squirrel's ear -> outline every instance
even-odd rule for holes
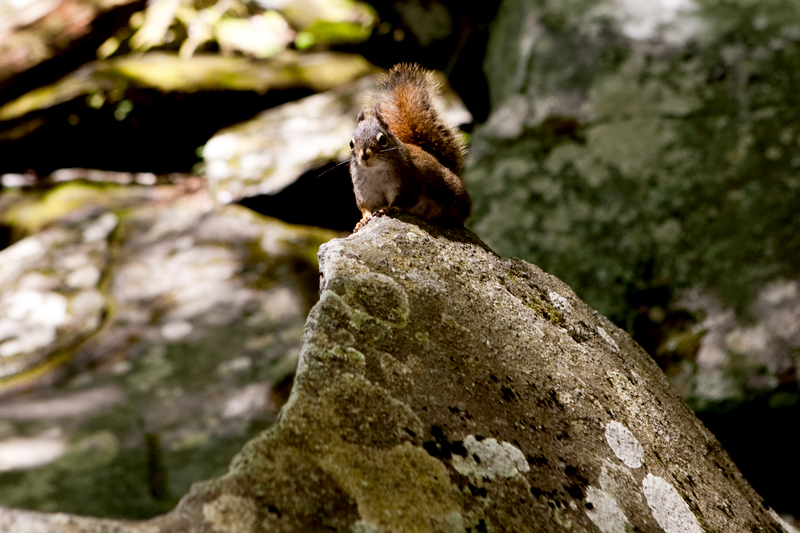
[[[363,121],[365,117],[365,114],[363,109],[361,109],[357,117],[357,123]]]
[[[388,130],[389,126],[382,114],[380,108],[380,106],[376,105],[373,112],[375,118],[378,122],[381,127]]]

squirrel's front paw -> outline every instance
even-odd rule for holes
[[[361,229],[373,218],[372,215],[364,215],[361,220],[357,223],[353,230],[353,233],[356,233]]]

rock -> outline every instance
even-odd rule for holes
[[[229,203],[242,197],[277,193],[296,180],[302,173],[331,160],[346,158],[349,154],[344,151],[353,133],[355,118],[375,84],[375,76],[367,76],[344,87],[315,95],[268,110],[252,119],[217,132],[206,144],[203,151],[206,173],[212,192],[220,203]]]
[[[167,202],[174,201],[181,196],[180,188],[155,187],[157,188],[104,186],[100,183],[111,184],[114,177],[122,177],[117,173],[108,173],[94,170],[76,169],[68,169],[68,172],[56,172],[53,176],[69,176],[71,183],[65,184],[41,191],[18,189],[9,189],[0,194],[0,223],[13,227],[14,242],[32,236],[55,225],[86,224],[85,219],[97,216],[105,211],[116,212],[138,207],[153,201]],[[89,184],[85,181],[95,179],[99,184]],[[133,180],[133,174],[127,174],[129,184]],[[101,177],[111,178],[101,182]]]
[[[657,366],[625,333],[581,302],[565,284],[523,260],[499,258],[467,230],[445,231],[406,216],[374,219],[359,233],[320,247],[321,297],[306,321],[295,386],[276,426],[248,443],[222,478],[195,485],[174,511],[146,522],[112,522],[8,510],[0,515],[0,525],[52,527],[72,521],[74,531],[337,531],[638,531],[696,532],[790,531],[749,486],[720,445],[687,408]]]
[[[657,360],[704,421],[735,406],[743,412],[729,416],[730,428],[716,433],[750,480],[770,471],[772,477],[756,488],[780,511],[800,513],[783,480],[800,476],[800,463],[792,450],[782,457],[780,471],[767,467],[763,458],[774,456],[790,429],[776,436],[774,430],[800,413],[798,358],[800,339],[790,318],[797,308],[792,296],[781,304],[766,303],[763,297],[800,280],[800,243],[794,221],[800,193],[794,147],[800,138],[798,108],[791,103],[796,87],[783,74],[799,71],[800,45],[794,20],[784,13],[798,13],[795,3],[779,0],[780,11],[738,0],[731,3],[684,1],[619,2],[603,0],[588,7],[554,2],[535,3],[513,0],[502,5],[494,24],[485,64],[492,102],[492,115],[471,136],[470,159],[464,178],[475,200],[470,227],[500,254],[517,256],[537,264],[570,285],[585,302],[626,329]],[[752,421],[754,447],[740,448],[742,417]],[[793,404],[793,411],[769,412]]]
[[[676,354],[687,356],[673,371],[671,379],[684,398],[700,412],[727,402],[734,404],[745,401],[752,396],[768,396],[773,407],[784,407],[800,403],[800,396],[786,387],[800,380],[800,361],[797,356],[800,345],[800,283],[796,280],[783,279],[774,281],[761,289],[747,311],[748,320],[741,320],[731,308],[724,305],[712,294],[696,290],[685,291],[673,306],[678,309],[684,309],[704,318],[691,326],[667,331],[659,350],[661,356]]]
[[[28,372],[40,373],[43,365],[59,363],[64,350],[83,341],[100,326],[103,314],[107,309],[107,302],[99,288],[99,283],[108,266],[108,236],[116,227],[119,219],[112,213],[105,213],[77,223],[65,224],[20,241],[0,253],[0,378],[7,381],[11,378],[20,379]]]
[[[724,7],[692,1],[632,3],[602,0],[589,9],[551,1],[540,5],[515,0],[502,6],[494,25],[486,62],[493,114],[471,137],[471,162],[464,176],[475,199],[471,227],[499,252],[532,261],[565,281],[588,303],[620,325],[647,320],[642,311],[659,304],[663,309],[685,289],[706,289],[738,311],[743,311],[769,283],[797,277],[800,253],[794,227],[788,224],[800,199],[789,142],[800,138],[796,123],[797,109],[789,103],[795,88],[775,72],[795,72],[798,43],[793,20],[764,7],[738,1]],[[781,0],[780,5],[795,13],[798,6]]]
[[[4,397],[0,407],[0,504],[118,518],[148,518],[171,509],[193,482],[222,474],[233,456],[245,442],[273,424],[291,386],[305,317],[317,298],[318,273],[315,255],[319,245],[337,234],[318,229],[289,226],[233,205],[215,211],[204,189],[176,196],[173,187],[92,187],[68,183],[50,192],[38,208],[71,206],[71,212],[49,220],[48,227],[0,252],[0,392]],[[20,206],[10,214],[22,217],[27,212]]]
[[[741,315],[709,291],[695,290],[682,291],[667,316],[684,316],[683,320],[664,320],[663,337],[655,352],[674,386],[726,448],[747,478],[766,500],[780,512],[798,514],[797,502],[786,485],[800,473],[800,462],[796,461],[794,420],[800,416],[800,394],[798,390],[800,341],[800,298],[797,279],[779,279],[763,287]],[[775,461],[782,465],[780,469],[768,468]],[[752,431],[742,432],[741,427],[751,427]],[[690,321],[687,316],[699,317]]]

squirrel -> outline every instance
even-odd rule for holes
[[[460,176],[466,150],[458,131],[444,123],[433,106],[433,98],[439,94],[440,87],[430,72],[415,64],[398,64],[377,84],[380,90],[371,103],[360,110],[357,119],[357,126],[351,142],[350,172],[358,208],[363,216],[353,231],[357,233],[371,218],[391,212],[404,212],[443,226],[460,226],[470,215],[472,202]]]

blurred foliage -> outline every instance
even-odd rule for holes
[[[296,88],[324,91],[374,71],[373,67],[361,56],[336,52],[324,52],[312,55],[287,50],[269,63],[252,61],[242,57],[225,57],[214,54],[205,54],[186,61],[173,53],[163,52],[151,52],[142,56],[134,54],[92,62],[52,84],[40,87],[0,107],[0,121],[14,119],[82,97],[87,108],[100,109],[107,105],[114,105],[114,118],[122,122],[134,109],[134,102],[126,98],[131,88],[152,88],[164,93],[178,92],[187,94],[202,91],[250,91],[262,94],[268,92]]]
[[[800,74],[800,4],[785,0],[764,2],[701,0],[696,22],[701,26],[695,37],[680,45],[662,46],[626,42],[610,20],[595,20],[593,25],[561,9],[541,10],[535,59],[531,60],[528,85],[490,78],[495,106],[513,97],[515,90],[535,95],[585,94],[593,117],[552,115],[539,123],[525,123],[518,137],[476,133],[473,137],[473,165],[466,178],[476,200],[472,227],[500,253],[515,255],[535,263],[568,283],[588,303],[630,330],[642,309],[642,293],[666,294],[664,301],[647,303],[665,305],[676,289],[690,286],[711,288],[723,301],[741,311],[766,280],[797,274],[800,263],[800,154],[800,108],[797,90]],[[501,13],[486,63],[505,56],[506,63],[525,59],[507,57],[514,40],[501,37],[504,31],[519,36],[526,30],[519,19]],[[520,73],[507,65],[498,67],[509,77]]]
[[[315,45],[328,46],[340,44],[355,44],[365,41],[370,35],[377,18],[373,9],[366,4],[349,0],[308,0],[286,3],[233,0],[206,1],[202,0],[155,0],[143,11],[132,16],[128,27],[122,28],[98,49],[98,58],[104,58],[132,51],[141,52],[153,49],[168,50],[179,50],[182,57],[189,57],[199,50],[218,50],[227,55],[236,53],[257,58],[270,57],[292,44],[300,50]],[[278,9],[271,9],[273,3]]]

